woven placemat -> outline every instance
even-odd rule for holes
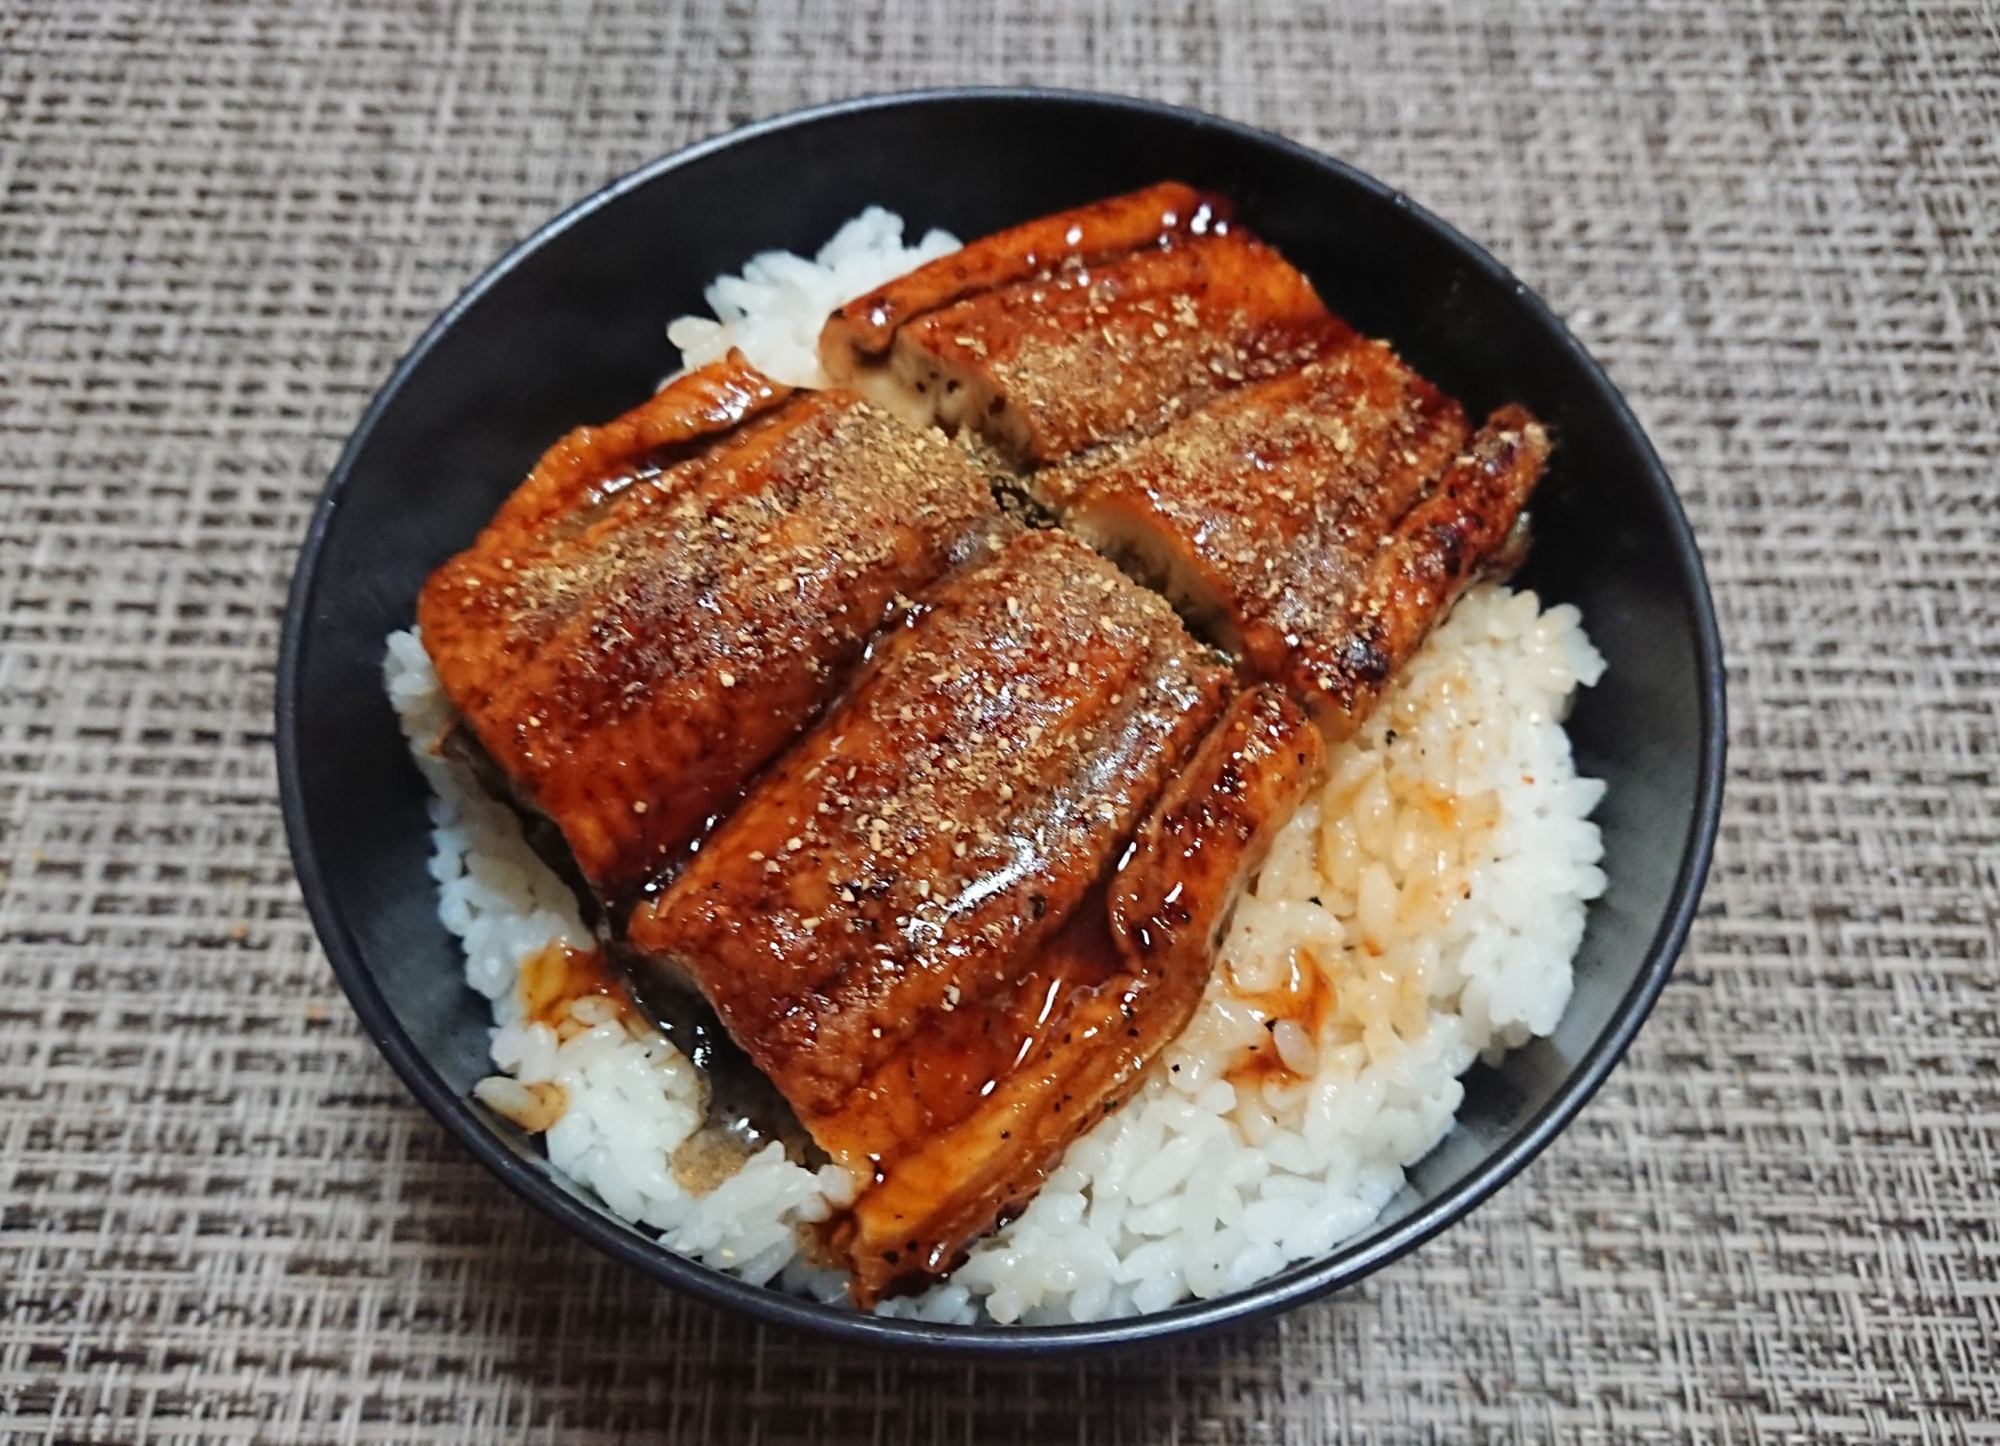
[[[2000,1440],[2000,409],[2000,21],[1992,7],[1670,4],[1239,6],[411,0],[250,5],[57,0],[0,15],[0,1437],[21,1441],[1493,1441]],[[1127,1358],[1045,1369],[918,1363],[765,1332],[647,1285],[579,1247],[497,1189],[413,1104],[354,1024],[303,917],[278,820],[270,730],[272,663],[293,548],[340,442],[397,356],[462,284],[541,218],[647,158],[751,118],[858,91],[971,81],[1040,82],[1153,95],[1262,124],[1359,163],[1459,224],[1552,300],[1625,388],[1676,476],[1707,554],[1730,658],[1732,772],[1717,862],[1689,952],[1625,1065],[1562,1140],[1471,1220],[1349,1294],[1260,1327]]]

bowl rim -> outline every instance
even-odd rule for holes
[[[455,298],[401,358],[356,423],[323,489],[301,543],[286,605],[275,683],[275,737],[281,810],[300,891],[330,964],[367,1034],[412,1094],[451,1135],[515,1194],[596,1248],[658,1282],[769,1323],[852,1343],[1007,1358],[1125,1347],[1269,1317],[1354,1283],[1418,1247],[1478,1207],[1537,1156],[1593,1096],[1625,1052],[1663,988],[1688,936],[1710,865],[1719,824],[1726,751],[1725,671],[1713,599],[1693,532],[1670,478],[1624,396],[1548,305],[1479,245],[1400,192],[1336,158],[1258,127],[1166,102],[1076,89],[1027,86],[964,86],[865,94],[803,108],[725,131],[653,160],[573,204],[513,245]],[[1695,806],[1667,907],[1633,983],[1616,1005],[1606,1028],[1528,1124],[1451,1189],[1355,1249],[1297,1265],[1242,1291],[1112,1321],[1053,1326],[960,1326],[875,1316],[749,1284],[662,1247],[583,1201],[507,1147],[488,1123],[442,1079],[394,1017],[338,907],[310,839],[297,738],[300,674],[325,542],[350,474],[385,413],[439,340],[500,281],[550,240],[662,176],[748,141],[852,115],[979,99],[1138,114],[1222,133],[1239,142],[1287,152],[1402,211],[1490,281],[1509,289],[1543,321],[1572,359],[1600,383],[1620,429],[1638,446],[1646,483],[1666,505],[1673,559],[1690,583],[1700,689],[1701,741]]]

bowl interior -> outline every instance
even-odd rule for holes
[[[674,1284],[774,1319],[844,1334],[1013,1350],[1126,1341],[1280,1307],[1357,1278],[1466,1212],[1564,1124],[1622,1050],[1672,966],[1705,870],[1719,792],[1721,681],[1712,614],[1693,542],[1663,470],[1615,391],[1544,306],[1474,246],[1376,182],[1274,138],[1188,112],[1110,99],[1040,93],[974,92],[854,103],[760,126],[653,165],[555,221],[489,272],[430,331],[377,399],[342,458],[300,560],[279,682],[280,775],[301,884],[331,958],[365,1025],[421,1100],[510,1185],[602,1246]],[[424,577],[471,538],[551,440],[576,424],[609,418],[643,399],[678,359],[663,335],[668,318],[702,310],[705,282],[773,246],[809,253],[866,203],[903,214],[911,237],[936,224],[965,237],[1170,176],[1230,193],[1247,223],[1307,272],[1331,308],[1398,351],[1475,413],[1518,399],[1550,423],[1560,444],[1533,507],[1538,531],[1521,583],[1578,606],[1610,669],[1569,719],[1580,771],[1610,784],[1599,812],[1610,889],[1591,907],[1571,1005],[1555,1034],[1470,1075],[1457,1130],[1420,1164],[1377,1226],[1336,1253],[1241,1295],[1111,1326],[967,1331],[858,1317],[745,1286],[669,1254],[552,1175],[536,1147],[465,1099],[486,1067],[487,1005],[463,984],[459,949],[435,918],[422,781],[409,762],[379,679],[384,635],[408,624]]]

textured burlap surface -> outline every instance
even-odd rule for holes
[[[2000,1440],[2000,271],[2000,18],[1991,8],[1769,3],[1254,6],[398,0],[363,6],[72,0],[0,13],[0,1438],[24,1441],[1336,1441]],[[395,359],[463,283],[543,217],[645,159],[748,119],[859,91],[977,81],[1058,83],[1186,101],[1280,131],[1364,166],[1463,227],[1551,300],[1626,390],[1676,477],[1708,558],[1730,661],[1733,755],[1718,859],[1689,951],[1635,1048],[1594,1104],[1532,1169],[1459,1228],[1347,1295],[1238,1334],[1086,1365],[1023,1369],[916,1363],[764,1332],[653,1288],[588,1253],[498,1190],[414,1105],[358,1029],[316,946],[286,864],[271,750],[272,662],[293,549],[340,442]]]

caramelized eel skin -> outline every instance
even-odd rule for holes
[[[945,1017],[1005,993],[1104,873],[1148,806],[1221,707],[1228,678],[1162,601],[1059,532],[1022,534],[996,558],[941,583],[918,616],[892,633],[847,699],[774,765],[673,885],[631,915],[631,942],[661,966],[690,979],[828,1152],[856,1167],[928,1121],[898,1114],[885,1096],[870,1097],[861,1115],[842,1114],[851,1097]]]
[[[1184,224],[1155,231],[1139,226],[1105,232],[1107,244],[1088,262],[1075,250],[1033,270],[1022,258],[1045,256],[1006,233],[923,268],[865,345],[856,341],[857,316],[873,317],[867,297],[830,321],[821,336],[821,360],[832,378],[858,388],[908,421],[974,430],[1020,470],[1045,466],[1102,444],[1153,434],[1208,398],[1290,370],[1352,338],[1352,331],[1326,311],[1304,275],[1210,204],[1196,209],[1191,224],[1184,206],[1194,193],[1179,187],[1171,214]],[[1090,234],[1086,208],[1033,223],[1040,235]],[[1146,217],[1158,208],[1141,193],[1112,203]],[[926,274],[957,264],[967,280]]]
[[[1045,466],[1110,441],[1152,434],[1207,399],[1254,380],[1285,373],[1352,334],[1326,311],[1303,276],[1250,234],[1235,228],[1140,252],[1096,268],[1084,268],[982,294],[908,323],[896,339],[897,360],[919,353],[950,387],[954,379],[987,402],[978,417],[981,430],[1020,466]]]
[[[594,892],[614,903],[676,867],[752,776],[832,699],[893,605],[1005,533],[982,473],[940,436],[913,432],[850,393],[818,391],[776,400],[690,457],[618,462],[586,483],[565,480],[570,510],[552,511],[558,486],[507,513],[429,581],[418,602],[424,641],[451,702],[524,800],[555,823]],[[698,432],[722,378],[709,376],[682,389],[683,416],[659,398],[605,432]]]
[[[1261,685],[1239,694],[1182,775],[1169,788],[1137,836],[1136,850],[1117,876],[1108,901],[1111,926],[1122,953],[1143,969],[1166,969],[1173,961],[1210,960],[1235,902],[1276,834],[1324,773],[1326,744],[1303,710],[1277,687]],[[1207,980],[1204,965],[1197,988]]]
[[[445,688],[462,712],[515,670],[574,616],[581,593],[548,593],[530,608],[514,574],[529,571],[622,492],[643,479],[658,494],[697,475],[697,470],[675,466],[746,422],[777,407],[792,390],[764,377],[734,351],[723,361],[678,377],[641,405],[604,426],[576,428],[551,446],[465,552],[449,560],[430,577],[419,599],[418,616],[427,650],[449,669]]]
[[[820,340],[822,363],[835,383],[848,383],[859,370],[886,353],[897,329],[906,321],[975,294],[1069,266],[1097,264],[1229,218],[1232,209],[1224,198],[1172,181],[1024,223],[980,239],[852,301],[833,315]]]
[[[1545,429],[1527,410],[1511,404],[1496,411],[1425,496],[1398,521],[1370,562],[1363,584],[1348,608],[1343,627],[1315,639],[1293,656],[1285,678],[1295,695],[1306,701],[1329,738],[1345,738],[1359,726],[1398,669],[1409,660],[1461,591],[1501,553],[1547,460],[1551,442]]]
[[[751,366],[740,352],[732,350],[724,360],[680,375],[634,409],[601,426],[575,428],[546,451],[522,485],[506,500],[489,524],[489,530],[530,532],[583,502],[591,488],[612,477],[617,469],[647,457],[725,433],[785,399],[793,389],[770,379]]]
[[[1218,398],[1161,434],[1068,470],[1072,475],[1049,489],[1072,496],[1062,520],[1077,535],[1159,585],[1254,677],[1279,678],[1298,643],[1338,627],[1384,534],[1463,445],[1468,431],[1459,406],[1412,372],[1384,344],[1359,340],[1295,372]]]
[[[1016,1063],[1004,1073],[965,1072],[962,1086],[980,1086],[971,1112],[919,1134],[902,1134],[904,1152],[889,1159],[833,1235],[853,1268],[853,1298],[862,1307],[954,1268],[967,1242],[1031,1198],[1070,1143],[1137,1088],[1146,1067],[1185,1027],[1203,994],[1223,928],[1247,879],[1323,769],[1324,744],[1305,714],[1275,689],[1259,688],[1238,696],[1140,827],[1130,858],[1047,945],[1016,986],[1014,1011],[990,1031],[1012,1049]]]

